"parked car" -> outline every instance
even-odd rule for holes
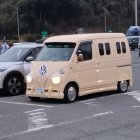
[[[17,95],[25,92],[26,88],[26,84],[25,75],[30,72],[30,62],[28,62],[26,58],[30,56],[32,56],[34,59],[43,46],[43,44],[29,43],[19,43],[17,44],[13,44],[15,45],[11,48],[7,50],[7,51],[0,55],[0,89],[1,89],[6,93],[10,95]]]
[[[139,39],[140,35],[140,26],[130,26],[129,29],[128,29],[126,34],[131,51],[132,50],[136,50],[134,49],[138,48]]]
[[[138,52],[140,58],[140,43],[139,41],[138,48]]]

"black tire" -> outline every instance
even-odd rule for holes
[[[134,51],[135,49],[135,47],[131,47],[131,50]]]
[[[41,98],[39,97],[31,97],[29,96],[28,98],[33,101],[37,101]]]
[[[19,76],[15,75],[12,75],[10,76],[5,80],[4,87],[5,92],[9,95],[13,95],[11,96],[22,94],[25,92],[25,83],[24,82]]]
[[[128,89],[128,82],[129,81],[125,80],[122,82],[118,82],[118,92],[123,93],[127,91]]]
[[[69,84],[65,87],[64,92],[64,99],[67,103],[71,103],[75,101],[77,99],[78,93],[77,87],[73,84]]]

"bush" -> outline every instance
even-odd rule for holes
[[[19,38],[19,41],[22,42],[35,42],[36,40],[36,36],[32,34],[23,34],[25,35],[21,35]]]
[[[11,40],[18,40],[18,36],[15,34],[12,35],[8,38]]]

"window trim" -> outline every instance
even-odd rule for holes
[[[93,54],[92,49],[93,51],[92,42],[93,41],[84,41],[86,42],[81,42],[79,45],[77,50],[76,53],[77,55],[77,52],[81,46],[90,44],[91,48],[91,58],[90,59],[81,61],[81,62],[86,61],[92,60],[93,58]]]

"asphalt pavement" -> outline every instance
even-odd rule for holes
[[[42,100],[34,102],[30,101],[25,95],[15,96],[5,96],[1,95],[0,100],[0,140],[139,140],[140,138],[140,75],[139,77],[140,69],[140,59],[138,55],[138,51],[136,50],[131,52],[132,53],[133,73],[133,87],[129,89],[127,93],[120,94],[113,91],[100,93],[82,97],[74,103],[66,104],[61,100],[42,99]]]

